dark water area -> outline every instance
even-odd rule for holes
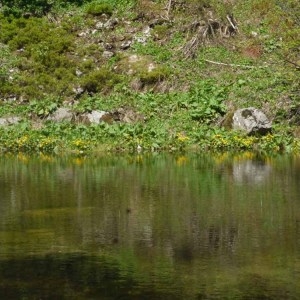
[[[286,156],[266,157],[250,153],[236,154],[199,154],[157,155],[141,154],[137,155],[81,157],[19,156],[1,155],[0,163],[0,299],[300,299],[300,156]]]

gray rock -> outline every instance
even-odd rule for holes
[[[114,56],[114,53],[110,51],[104,51],[102,55],[103,58],[107,58],[108,59]]]
[[[150,36],[151,38],[151,29],[148,25],[147,27],[143,29],[141,33],[137,34],[134,38],[137,43],[145,44],[148,40]]]
[[[10,95],[4,100],[8,102],[13,102],[17,100],[17,96],[15,95]]]
[[[3,127],[16,124],[20,122],[21,120],[21,118],[20,117],[12,116],[13,117],[8,117],[0,118],[0,126],[4,126]]]
[[[110,113],[109,113],[105,111],[92,111],[91,113],[87,113],[83,115],[83,119],[86,120],[87,123],[92,124],[98,124],[103,121],[105,121],[110,117]]]
[[[104,28],[104,23],[102,22],[97,22],[95,25],[96,29],[99,29]]]
[[[75,73],[77,77],[79,77],[83,75],[83,72],[81,70],[77,69],[76,69]]]
[[[130,48],[132,42],[130,41],[126,41],[122,43],[121,43],[120,47],[122,50],[126,50],[126,49]]]
[[[115,26],[119,23],[118,19],[114,18],[109,19],[104,25],[104,28],[109,29],[114,29]]]
[[[255,134],[259,134],[263,135],[266,134],[271,131],[272,127],[271,121],[269,121],[269,120],[263,112],[258,109],[251,107],[247,108],[236,110],[233,116],[233,121],[232,128],[236,130],[240,130],[245,131],[248,135]]]
[[[85,37],[89,35],[89,31],[84,31],[79,33],[76,35],[79,37]]]
[[[57,122],[68,121],[72,121],[73,117],[73,113],[72,113],[71,109],[63,107],[59,108],[51,115],[47,118],[47,120],[51,120]]]
[[[84,89],[82,87],[78,86],[76,87],[75,88],[74,86],[73,91],[76,95],[77,96],[79,96],[83,94],[84,93]]]
[[[111,113],[113,120],[119,122],[126,123],[130,124],[138,122],[144,122],[145,119],[143,115],[134,111],[130,108],[119,108]]]

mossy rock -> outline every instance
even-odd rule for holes
[[[232,129],[233,117],[235,111],[233,110],[231,110],[227,112],[223,118],[220,123],[221,126],[227,129]]]
[[[120,59],[120,60],[117,64],[117,71],[123,74],[130,75],[134,75],[146,72],[155,65],[153,61],[150,56],[146,56],[134,54],[132,55],[126,56]]]

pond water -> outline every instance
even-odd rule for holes
[[[300,157],[290,156],[264,157],[250,153],[205,155],[192,153],[187,155],[164,155],[98,156],[86,158],[38,156],[34,157],[1,155],[0,162],[0,299],[300,299]]]

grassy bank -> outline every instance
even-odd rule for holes
[[[299,77],[300,59],[299,55],[300,27],[299,14],[300,6],[297,0],[279,1],[191,1],[58,1],[54,4],[45,0],[38,5],[33,1],[4,1],[0,10],[0,117],[19,117],[20,123],[0,127],[0,149],[7,152],[53,152],[70,151],[78,153],[87,153],[91,151],[136,151],[141,148],[145,151],[167,150],[172,151],[194,148],[205,150],[254,150],[272,152],[300,152],[300,100]],[[266,136],[249,136],[231,129],[230,119],[235,109],[251,106],[261,109],[273,123],[273,132]],[[88,124],[78,121],[77,116],[96,110],[110,112],[121,108],[130,109],[142,116],[138,121],[130,122],[117,121]],[[57,122],[46,119],[60,107],[68,107],[76,117],[68,122]]]

